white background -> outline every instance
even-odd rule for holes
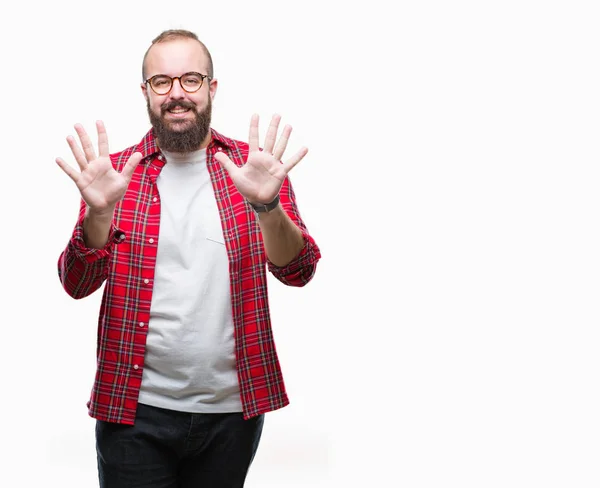
[[[315,279],[306,288],[291,289],[272,281],[270,290],[275,336],[292,405],[267,415],[263,440],[247,482],[248,487],[388,486],[405,488],[600,487],[599,225],[600,35],[597,1],[340,2],[213,1],[15,3],[0,19],[2,93],[1,97],[2,319],[0,350],[1,486],[97,487],[92,419],[85,408],[94,375],[96,320],[101,293],[76,302],[60,289],[55,264],[70,234],[78,209],[77,189],[53,162],[59,154],[74,164],[65,139],[78,121],[93,133],[95,119],[104,120],[113,152],[138,142],[149,127],[140,84],[142,57],[152,38],[166,28],[185,28],[195,31],[211,50],[219,83],[212,126],[227,136],[245,140],[251,113],[260,113],[262,130],[275,111],[294,127],[290,150],[308,145],[309,155],[293,170],[292,178],[303,217],[324,254]]]

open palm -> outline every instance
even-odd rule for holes
[[[66,138],[81,172],[78,172],[61,158],[57,158],[56,162],[61,168],[75,183],[80,192],[83,199],[90,208],[99,212],[112,211],[118,201],[123,198],[136,166],[142,160],[142,155],[136,152],[130,157],[121,173],[115,170],[110,160],[107,134],[103,123],[99,120],[97,124],[99,156],[96,156],[92,143],[84,128],[80,124],[76,124],[75,128],[81,143],[81,149],[72,135]]]
[[[278,195],[285,178],[292,168],[302,160],[309,150],[303,147],[292,157],[282,164],[281,159],[285,151],[292,129],[290,125],[285,126],[280,138],[276,141],[279,124],[281,119],[279,115],[274,115],[272,119],[265,138],[265,142],[262,152],[259,147],[258,123],[259,117],[255,114],[251,119],[249,135],[249,152],[247,160],[243,166],[239,167],[226,155],[219,152],[215,156],[228,173],[239,192],[251,203],[260,204],[270,203]]]

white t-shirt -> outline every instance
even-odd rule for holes
[[[161,206],[161,216],[154,284],[144,367],[139,403],[186,412],[211,413],[242,411],[235,360],[228,259],[217,205],[206,162],[206,149],[191,153],[181,154],[163,152],[166,162],[157,180]]]

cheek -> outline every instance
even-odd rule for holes
[[[209,99],[210,95],[204,94],[205,95],[194,97],[193,100],[192,100],[196,106],[199,112],[200,111],[204,110],[211,102]]]
[[[154,97],[150,97],[149,102],[149,106],[151,110],[155,113],[159,115],[161,114],[161,107],[164,102],[164,100],[159,98]]]
[[[199,109],[204,108],[208,102],[206,94],[201,94],[195,93],[197,94],[188,94],[188,100],[192,103]]]

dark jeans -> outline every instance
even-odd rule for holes
[[[264,420],[264,414],[244,421],[241,413],[213,414],[192,414],[173,411],[139,404],[134,426],[98,421],[96,425],[96,443],[100,488],[242,488],[260,439]]]

